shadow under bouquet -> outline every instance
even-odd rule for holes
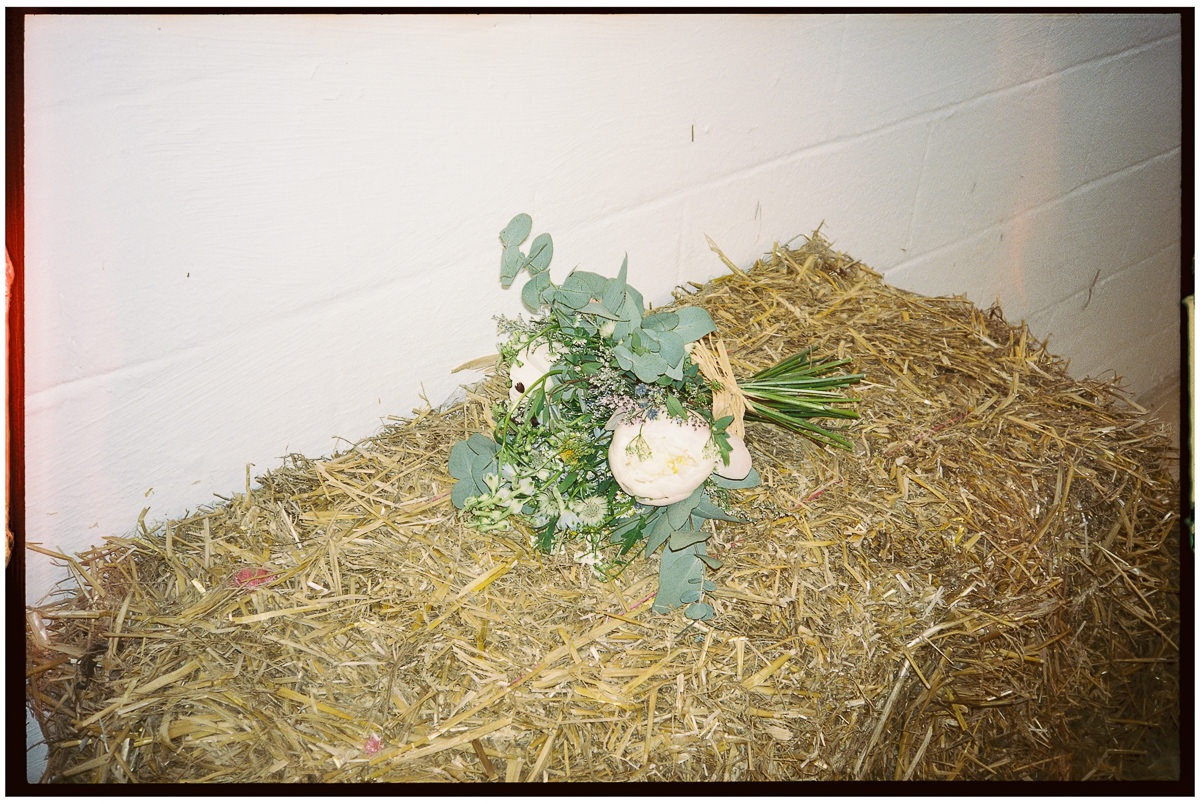
[[[457,481],[451,498],[471,526],[482,531],[507,529],[518,523],[529,535],[531,546],[548,553],[572,551],[573,558],[606,579],[616,576],[634,557],[661,552],[658,588],[652,610],[662,613],[684,605],[687,618],[705,620],[715,613],[703,596],[716,588],[704,572],[723,563],[707,553],[705,519],[743,521],[728,512],[731,492],[760,483],[744,438],[744,419],[768,421],[829,445],[851,449],[849,439],[812,421],[818,418],[851,419],[859,415],[838,405],[857,402],[843,391],[864,375],[836,373],[848,360],[814,360],[806,350],[744,380],[736,380],[709,313],[695,306],[648,313],[640,293],[627,283],[627,259],[614,279],[576,269],[557,286],[548,275],[554,245],[548,233],[536,236],[526,252],[521,248],[533,230],[530,215],[518,214],[501,232],[501,284],[507,289],[524,270],[529,276],[521,291],[522,303],[535,314],[530,320],[499,318],[500,366],[510,379],[509,399],[492,407],[493,433],[475,433],[451,447],[448,470]]]

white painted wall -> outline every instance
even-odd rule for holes
[[[494,314],[520,312],[518,292],[499,289],[497,231],[520,210],[555,237],[557,277],[576,265],[611,275],[628,251],[632,280],[653,302],[665,302],[673,285],[725,272],[703,238],[708,233],[742,266],[780,242],[816,228],[897,284],[931,294],[964,293],[982,306],[999,299],[1010,319],[1024,318],[1083,374],[1114,370],[1140,392],[1177,373],[1181,154],[1180,19],[1169,15],[304,16],[30,16],[26,62],[27,539],[69,552],[132,530],[144,505],[152,522],[242,489],[247,462],[256,474],[276,467],[287,452],[321,456],[374,432],[386,415],[406,415],[426,397],[437,405],[468,377],[448,374],[452,366],[494,350]],[[42,556],[28,552],[28,600],[36,603],[63,575]]]

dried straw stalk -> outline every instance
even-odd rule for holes
[[[452,442],[486,427],[489,402],[503,396],[503,378],[493,377],[452,409],[423,409],[327,460],[292,455],[243,493],[73,557],[62,556],[82,590],[28,611],[27,690],[50,741],[49,781],[419,781],[881,779],[1106,779],[1179,777],[1179,498],[1162,429],[1107,383],[1073,379],[1028,331],[958,298],[925,298],[899,291],[816,236],[796,251],[779,248],[752,268],[695,288],[686,301],[709,309],[727,343],[732,369],[743,376],[811,343],[822,353],[856,356],[855,369],[866,372],[854,454],[819,448],[799,437],[752,422],[746,436],[764,483],[741,497],[750,525],[716,525],[710,551],[723,557],[710,624],[650,612],[657,565],[638,560],[615,582],[601,583],[567,556],[532,553],[522,532],[481,535],[462,526],[450,501],[445,459]]]

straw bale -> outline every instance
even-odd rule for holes
[[[60,556],[81,589],[27,610],[27,695],[48,735],[50,782],[240,782],[883,779],[1178,779],[1180,506],[1163,429],[1111,384],[1073,378],[1028,330],[960,298],[927,298],[899,291],[815,235],[797,249],[777,248],[753,267],[678,293],[713,314],[735,373],[746,375],[811,343],[822,353],[855,357],[862,418],[851,427],[854,453],[825,448],[763,424],[747,423],[747,440],[764,483],[738,497],[749,524],[714,523],[710,550],[726,563],[714,574],[716,616],[705,624],[651,611],[657,560],[634,561],[616,581],[600,581],[567,555],[533,553],[521,531],[482,534],[464,527],[450,501],[446,456],[454,441],[487,428],[488,404],[504,395],[503,377],[491,376],[457,405],[390,421],[378,434],[325,459],[292,455],[231,499],[221,498],[176,521],[148,524],[79,556]]]

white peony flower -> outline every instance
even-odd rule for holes
[[[708,478],[719,460],[708,425],[696,415],[685,423],[669,418],[665,411],[658,411],[654,418],[632,420],[623,415],[616,418],[608,454],[611,471],[621,488],[640,503],[663,506],[685,499]]]
[[[543,340],[535,340],[519,351],[509,372],[512,385],[510,389],[510,401],[515,404],[522,395],[551,369],[555,361],[555,357],[550,348],[549,343]],[[552,384],[552,380],[546,383],[547,388]]]
[[[608,456],[611,472],[623,490],[642,504],[664,506],[685,499],[714,472],[727,479],[743,480],[751,470],[751,457],[743,439],[731,433],[727,435],[731,449],[728,464],[724,463],[713,441],[710,427],[695,413],[686,423],[669,417],[664,410],[653,412],[653,418],[630,418],[628,414],[618,412],[611,417],[605,428],[613,430]]]
[[[751,468],[751,457],[743,439],[732,433],[726,433],[731,448],[728,464],[723,463],[718,456],[715,471],[719,476],[732,480],[741,480],[747,477]]]

